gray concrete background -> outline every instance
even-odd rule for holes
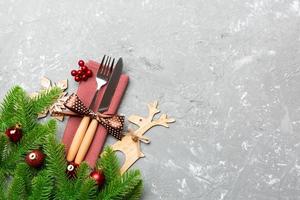
[[[2,99],[7,90],[17,83],[30,92],[39,89],[39,78],[44,75],[56,81],[70,77],[68,72],[76,66],[78,58],[100,60],[103,54],[124,57],[127,74],[132,78],[119,112],[126,114],[147,114],[146,103],[159,99],[161,111],[178,120],[168,129],[160,127],[154,128],[146,134],[153,142],[149,145],[141,145],[146,157],[133,166],[142,170],[145,182],[144,200],[165,199],[169,200],[180,199],[231,200],[235,199],[286,200],[300,199],[300,100],[300,0],[193,0],[189,1],[175,0],[143,0],[124,1],[92,0],[88,1],[0,0],[0,74],[1,88],[0,95]],[[71,81],[69,91],[73,91],[77,84]],[[59,134],[62,134],[64,124],[60,124]],[[111,137],[107,143],[115,141]]]

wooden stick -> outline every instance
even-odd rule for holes
[[[90,118],[86,116],[84,117],[83,117],[77,130],[73,139],[67,155],[67,161],[72,162],[70,161],[74,161],[74,159],[79,149],[80,145],[81,144],[85,134],[87,130],[89,125],[90,119]]]
[[[75,163],[78,164],[80,164],[84,159],[87,153],[92,142],[98,126],[98,121],[95,119],[93,119],[90,124],[86,132],[82,141],[75,159]]]

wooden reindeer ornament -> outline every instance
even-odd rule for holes
[[[112,145],[112,149],[116,151],[120,151],[124,153],[125,157],[125,161],[123,165],[120,170],[122,174],[128,170],[139,158],[146,157],[141,151],[140,142],[150,143],[150,139],[143,136],[148,130],[155,126],[162,125],[160,126],[169,127],[168,124],[176,121],[174,120],[176,119],[168,118],[166,114],[162,114],[159,119],[153,119],[156,114],[160,112],[157,107],[158,104],[156,100],[155,102],[148,104],[149,115],[145,118],[140,116],[134,115],[129,116],[128,121],[136,125],[140,128],[134,131],[130,130],[125,134],[121,140]]]

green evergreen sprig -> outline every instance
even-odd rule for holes
[[[39,94],[36,98],[31,98],[20,86],[14,86],[8,93],[4,99],[1,105],[0,110],[0,133],[0,156],[0,167],[6,174],[11,175],[15,168],[17,163],[24,160],[24,156],[29,150],[40,148],[44,144],[46,140],[46,136],[50,134],[54,135],[56,132],[56,128],[55,121],[51,120],[44,124],[38,123],[37,119],[38,113],[42,110],[47,108],[55,101],[55,97],[58,98],[62,91],[58,88],[54,87],[53,89],[45,91]],[[6,129],[17,124],[20,124],[22,128],[23,136],[19,144],[10,143],[4,133]],[[37,103],[39,109],[35,108]],[[53,99],[50,102],[50,96]]]
[[[72,179],[68,178],[66,171],[67,164],[65,156],[65,146],[56,140],[56,123],[53,119],[42,124],[37,121],[37,115],[49,107],[60,95],[62,91],[57,88],[43,91],[37,96],[33,98],[28,95],[21,87],[17,86],[9,91],[0,107],[0,200],[17,200],[21,199],[28,200],[71,200],[101,199],[108,200],[112,199],[129,200],[139,199],[142,196],[143,184],[140,172],[136,170],[129,171],[122,175],[120,173],[120,163],[115,153],[111,148],[107,147],[97,162],[96,168],[103,170],[106,180],[103,186],[99,188],[95,181],[89,175],[92,169],[86,163],[82,163],[77,170],[77,177]],[[46,155],[46,159],[42,168],[36,169],[29,167],[25,161],[26,154],[33,149],[41,149]],[[6,129],[18,123],[22,125],[23,136],[20,142],[16,144],[11,142],[4,133]]]
[[[143,186],[142,181],[141,174],[139,170],[130,170],[122,175],[120,173],[120,166],[119,161],[114,151],[110,147],[106,147],[102,154],[101,158],[97,163],[96,167],[103,169],[106,180],[105,187],[102,189],[97,197],[98,200],[122,199],[127,200],[128,197],[132,197],[132,199],[138,199],[141,197]]]

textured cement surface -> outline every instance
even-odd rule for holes
[[[300,199],[300,15],[300,0],[193,0],[189,1],[173,0],[154,0],[112,1],[92,0],[88,1],[0,0],[0,67],[1,99],[10,87],[18,83],[31,93],[39,88],[39,77],[46,76],[56,81],[70,77],[68,72],[75,67],[78,58],[99,60],[103,54],[124,57],[126,72],[130,75],[131,81],[120,110],[123,114],[147,114],[146,103],[158,99],[162,112],[176,118],[177,122],[168,129],[158,126],[145,135],[152,139],[151,145],[141,145],[146,157],[134,166],[141,169],[145,180],[144,200],[164,199],[169,200],[179,199],[228,200],[240,199],[279,200],[293,200]],[[76,89],[76,83],[70,81],[69,91]],[[60,136],[65,124],[60,124]],[[114,142],[110,137],[108,143]]]

